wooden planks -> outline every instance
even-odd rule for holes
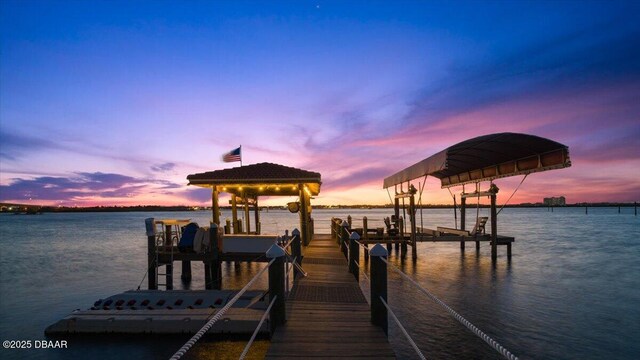
[[[326,236],[316,235],[304,255],[303,266],[308,273],[308,277],[299,279],[296,283],[287,302],[287,323],[274,332],[266,358],[271,359],[330,358],[343,359],[395,359],[395,355],[382,329],[371,324],[369,307],[353,275],[349,274],[346,260],[333,240]],[[306,264],[305,259],[312,260]]]

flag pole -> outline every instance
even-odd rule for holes
[[[241,144],[240,146],[240,158],[241,168],[242,166],[242,157]]]

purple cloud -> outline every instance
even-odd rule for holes
[[[163,163],[154,165],[151,166],[151,170],[157,172],[167,172],[173,170],[176,166],[176,164],[172,162],[165,162],[167,163]]]

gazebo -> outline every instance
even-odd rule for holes
[[[189,185],[193,185],[212,189],[212,220],[220,226],[220,214],[219,193],[224,192],[231,194],[232,222],[231,228],[227,227],[227,231],[235,234],[244,233],[260,233],[260,215],[258,201],[259,196],[298,196],[299,201],[291,205],[290,210],[300,212],[300,229],[303,242],[306,246],[310,241],[313,228],[311,216],[311,197],[319,195],[321,184],[321,177],[320,173],[300,169],[272,163],[260,163],[243,166],[188,175]],[[242,220],[238,218],[238,206],[243,206],[245,223],[243,228]],[[251,231],[250,208],[254,210],[254,232]]]

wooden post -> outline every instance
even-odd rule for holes
[[[368,236],[368,219],[365,215],[363,218],[363,238],[365,242],[368,241],[369,237]],[[369,257],[368,248],[368,244],[365,243],[364,246],[365,247],[364,256],[365,261],[368,261]]]
[[[404,218],[400,217],[398,221],[399,227],[399,239],[402,240],[401,253],[401,258],[405,258],[407,253],[407,244],[405,240],[404,242]],[[397,242],[396,245],[398,244]]]
[[[359,282],[359,267],[356,263],[359,262],[359,249],[360,247],[357,241],[361,239],[357,232],[353,231],[349,238],[349,272],[353,274],[357,282]]]
[[[218,226],[214,222],[210,223],[209,235],[211,243],[211,252],[210,256],[205,262],[205,285],[206,289],[211,289],[220,290],[222,286],[221,271],[221,264],[218,245]]]
[[[395,198],[394,203],[394,214],[396,219],[399,219],[400,215],[399,216],[400,210],[399,198]]]
[[[182,263],[182,267],[181,280],[184,282],[190,282],[192,278],[191,263],[191,261],[187,260],[183,260]]]
[[[260,226],[259,207],[258,202],[258,198],[257,194],[255,198],[254,209],[255,231],[257,235],[259,235],[261,231]]]
[[[270,321],[271,333],[273,333],[278,325],[283,325],[286,321],[285,294],[285,252],[282,248],[275,244],[267,250],[266,255],[267,259],[276,259],[269,268],[268,273],[269,273],[268,277],[270,300],[277,296],[275,302],[270,311]]]
[[[330,221],[331,221],[330,232],[331,230],[331,238],[334,239],[335,237],[335,219],[333,216]]]
[[[348,215],[347,217],[347,221],[349,225],[349,228],[353,227],[352,226],[352,219],[351,215]]]
[[[460,217],[461,215],[460,224],[460,230],[465,230],[466,222],[466,198],[463,196],[461,196],[460,201]],[[461,241],[460,243],[460,247],[461,251],[465,251],[465,241]],[[479,243],[480,242],[476,241],[476,248],[478,248]]]
[[[388,258],[388,253],[382,245],[376,244],[370,251],[371,260],[370,273],[371,287],[370,285],[371,311],[371,321],[374,325],[381,326],[387,336],[388,336],[388,317],[387,310],[380,298],[384,299],[387,303],[387,264],[382,260]]]
[[[493,192],[490,197],[491,201],[491,256],[493,262],[497,259],[497,221],[496,200],[497,194]]]
[[[414,194],[412,193],[410,197],[410,204],[411,232],[410,239],[412,246],[412,259],[415,260],[417,259],[417,250],[416,231],[417,233],[416,226],[416,218],[415,214],[416,214]],[[406,254],[406,244],[405,246],[405,256]]]
[[[303,260],[302,256],[301,235],[300,231],[297,228],[292,231],[293,240],[291,246],[292,255],[295,261],[302,267],[302,260]],[[294,279],[298,277],[300,273],[297,267],[294,267]]]
[[[173,262],[172,262],[165,264],[166,270],[166,289],[169,290],[173,290]]]
[[[618,214],[622,213],[621,212],[621,208],[619,204],[618,209]]]
[[[237,196],[233,193],[231,197],[232,207],[232,218],[233,230],[233,234],[237,234],[241,231],[238,227],[238,223],[237,204]]]
[[[145,221],[146,232],[148,240],[148,290],[157,290],[157,276],[156,251],[156,243],[155,222],[155,218],[146,218]]]
[[[634,202],[634,215],[637,216],[637,202]]]
[[[348,260],[348,254],[347,249],[349,238],[349,224],[347,221],[343,221],[342,226],[341,224],[342,230],[340,245],[341,249],[346,259]]]
[[[310,240],[308,224],[308,209],[306,205],[307,203],[306,199],[307,195],[305,192],[303,184],[298,184],[299,193],[300,213],[299,211],[300,219],[300,228],[302,241],[305,246],[308,246]]]
[[[246,224],[245,225],[246,230],[246,234],[249,234],[251,229],[250,222],[250,214],[249,209],[248,198],[245,192],[243,192],[242,198],[244,206],[244,212],[245,216],[244,216]]]
[[[220,225],[220,220],[219,199],[219,193],[216,186],[212,186],[212,221],[217,224]]]
[[[227,218],[226,220],[226,224],[224,230],[225,234],[231,234],[231,220]]]
[[[588,206],[585,206],[585,214],[588,214]]]

